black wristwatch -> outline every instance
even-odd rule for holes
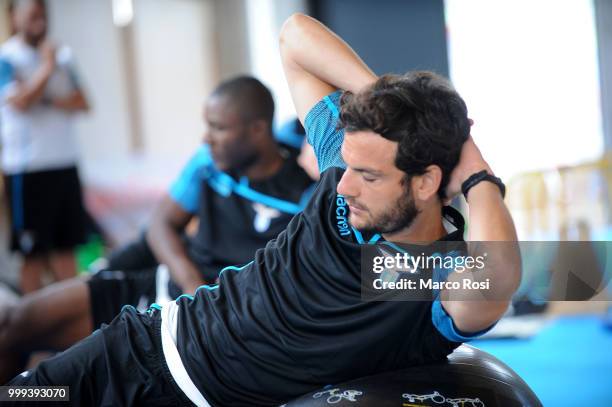
[[[470,176],[467,180],[462,183],[461,190],[466,200],[467,200],[467,196],[470,189],[482,181],[486,181],[491,182],[498,186],[500,190],[503,199],[505,196],[505,186],[499,177],[489,174],[485,169]]]

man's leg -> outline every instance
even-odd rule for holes
[[[56,210],[63,197],[61,191],[55,189],[54,179],[51,174],[55,171],[39,171],[10,175],[5,178],[7,195],[9,206],[11,229],[11,250],[23,254],[24,261],[21,271],[21,282],[20,287],[23,294],[34,292],[42,287],[42,275],[50,267],[49,260],[49,254],[53,246],[53,234],[54,224],[62,221]]]
[[[92,332],[93,327],[89,288],[85,279],[78,278],[51,285],[41,290],[26,296],[19,303],[11,305],[0,311],[0,359],[8,362],[0,364],[0,383],[7,380],[23,368],[28,356],[32,351],[41,350],[50,350],[57,351],[66,349]]]
[[[18,304],[19,298],[12,290],[0,283],[0,332],[2,332],[3,321],[7,310]],[[25,363],[22,359],[13,354],[2,354],[0,351],[0,369],[3,368],[8,372],[15,371]],[[0,374],[0,383],[3,383],[1,372]]]
[[[42,276],[46,269],[48,264],[47,261],[47,257],[43,255],[25,255],[21,270],[20,283],[20,288],[23,294],[27,294],[39,290],[42,286]]]
[[[145,313],[138,313],[133,307],[127,307],[111,324],[100,329],[65,352],[43,362],[37,367],[14,378],[8,385],[15,386],[69,386],[71,405],[84,406],[113,405],[129,406],[134,405],[160,406],[177,405],[192,405],[179,390],[170,377],[161,348],[159,311],[151,310]]]
[[[43,350],[62,351],[88,335],[102,324],[110,322],[121,310],[124,305],[132,305],[144,310],[156,299],[156,269],[137,272],[101,271],[88,278],[76,278],[57,283],[25,297],[16,305],[0,311],[0,361],[5,354],[7,362],[0,365],[0,382],[7,379],[6,375],[12,376],[24,369],[23,357],[34,351]]]
[[[65,280],[71,278],[76,277],[77,273],[77,265],[75,253],[73,250],[64,250],[62,251],[52,252],[49,259],[51,269],[57,281]]]
[[[81,187],[76,167],[60,170],[49,174],[49,180],[62,195],[62,199],[58,201],[54,214],[57,220],[50,225],[50,239],[49,246],[51,250],[50,263],[51,268],[57,281],[75,277],[77,273],[76,247],[87,242],[87,218],[83,204]]]

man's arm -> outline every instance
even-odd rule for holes
[[[84,94],[80,89],[75,89],[68,97],[54,99],[52,103],[54,107],[70,112],[84,111],[83,112],[89,111],[89,105],[87,100]]]
[[[66,47],[63,51],[65,68],[66,68],[73,88],[73,90],[68,96],[54,99],[52,102],[55,107],[70,112],[76,112],[80,111],[87,112],[90,108],[88,101],[82,89],[80,81],[76,71],[76,67],[73,62],[71,53]]]
[[[304,124],[306,115],[315,104],[325,96],[338,89],[349,90],[356,93],[365,86],[376,80],[376,76],[347,44],[317,20],[302,14],[294,14],[284,23],[280,36],[280,44],[281,56],[286,77],[299,119]]]
[[[55,46],[48,42],[44,42],[41,46],[41,63],[39,67],[32,77],[28,82],[17,82],[17,90],[7,97],[7,102],[13,107],[19,110],[23,111],[27,110],[41,98],[44,92],[48,81],[56,67]]]
[[[146,237],[148,243],[159,262],[168,265],[172,280],[176,282],[184,292],[193,294],[198,287],[206,283],[201,277],[197,268],[189,258],[183,242],[181,236],[187,224],[192,219],[192,214],[186,211],[167,194],[155,210]]]
[[[451,317],[456,327],[462,332],[476,332],[487,328],[500,319],[508,307],[511,297],[520,284],[521,272],[521,261],[516,232],[511,216],[496,185],[487,181],[481,181],[469,190],[467,198],[469,209],[469,224],[468,251],[471,256],[486,254],[485,266],[483,270],[473,270],[461,273],[455,272],[449,276],[448,281],[460,281],[472,275],[475,281],[490,281],[490,289],[481,292],[465,290],[442,290],[440,296],[444,308]],[[483,158],[471,136],[463,147],[460,161],[451,175],[447,196],[453,196],[459,193],[462,183],[472,175],[483,170],[493,174],[489,166]]]

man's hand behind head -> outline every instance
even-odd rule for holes
[[[446,190],[446,195],[449,200],[453,198],[461,192],[461,185],[472,175],[483,170],[487,170],[491,175],[493,173],[487,162],[484,159],[479,149],[471,136],[470,136],[463,145],[461,152],[460,159],[457,165],[453,170],[451,174],[449,183]]]

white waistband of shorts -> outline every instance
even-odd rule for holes
[[[159,304],[163,304],[168,302],[172,300],[169,294],[168,286],[170,279],[170,275],[168,267],[164,264],[160,264],[156,271],[156,294],[155,303]]]
[[[179,307],[173,300],[162,305],[161,316],[161,335],[163,355],[170,372],[177,385],[192,402],[199,407],[210,407],[210,405],[192,381],[180,357],[176,344],[178,316]]]

